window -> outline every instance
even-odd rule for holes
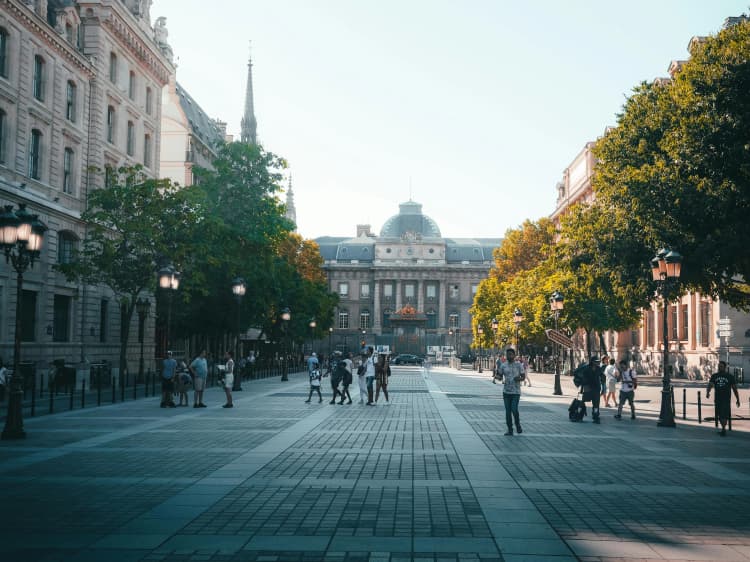
[[[433,300],[436,298],[437,294],[437,286],[433,284],[428,284],[426,287],[426,297]]]
[[[712,324],[711,303],[704,301],[700,303],[700,337],[698,338],[702,346],[706,347],[710,345],[710,328]]]
[[[368,330],[370,327],[370,311],[365,310],[360,313],[360,330]]]
[[[9,34],[5,28],[0,28],[0,76],[8,79],[8,66]]]
[[[407,300],[413,300],[413,299],[415,295],[415,285],[412,283],[406,283],[404,287],[404,296],[405,296]]]
[[[146,102],[145,107],[147,115],[151,115],[153,110],[153,97],[152,90],[149,86],[146,89]]]
[[[383,311],[383,315],[382,324],[383,329],[390,329],[391,325],[390,324],[390,315],[394,313],[391,309],[387,308]]]
[[[54,295],[54,300],[53,311],[54,315],[53,320],[53,341],[58,342],[65,342],[70,340],[70,319],[71,297],[64,295]]]
[[[67,41],[72,44],[74,43],[74,30],[73,26],[69,23],[65,23],[65,33]]]
[[[110,166],[105,166],[105,170],[104,187],[110,187],[114,186],[115,177],[115,173],[114,169]]]
[[[107,110],[107,141],[113,144],[115,137],[115,108],[110,105]]]
[[[476,294],[478,289],[478,284],[472,284],[471,287],[471,294],[473,298]]]
[[[103,298],[100,302],[100,308],[99,331],[99,341],[103,343],[107,341],[108,331],[108,301]]]
[[[76,108],[77,88],[76,84],[72,81],[68,81],[66,91],[66,117],[68,121],[75,122],[76,120]]]
[[[392,283],[388,283],[383,285],[383,295],[385,299],[391,299],[393,296],[393,287]]]
[[[339,283],[338,292],[341,298],[342,297],[348,297],[349,292],[348,289],[348,282],[341,282]]]
[[[74,151],[70,148],[65,148],[63,162],[63,193],[73,194],[73,181],[74,159]]]
[[[449,288],[449,294],[450,298],[455,299],[459,298],[459,286],[457,285],[451,285]]]
[[[426,312],[427,318],[427,328],[430,329],[437,329],[437,316],[436,311],[431,309]]]
[[[449,329],[454,330],[454,331],[458,329],[459,325],[459,314],[457,313],[451,313],[449,316]]]
[[[0,108],[0,163],[6,163],[6,140],[7,130],[6,132],[7,124],[7,116],[5,112]]]
[[[370,296],[370,284],[368,283],[361,283],[360,286],[360,298],[364,299],[368,299]]]
[[[112,52],[110,55],[109,74],[109,78],[112,83],[115,84],[117,83],[117,66],[118,62],[116,54]]]
[[[34,179],[41,179],[41,155],[42,133],[37,129],[33,129],[32,131],[29,154],[29,176]]]
[[[671,322],[669,339],[672,341],[678,341],[678,306],[674,305],[670,305],[670,310]]]
[[[36,303],[37,297],[37,292],[23,289],[21,303],[21,341],[32,342],[36,340],[36,317],[37,307]]]
[[[33,90],[33,96],[40,101],[44,101],[45,77],[45,61],[40,55],[36,55],[34,61]]]
[[[143,162],[145,167],[150,168],[151,166],[151,151],[152,153],[151,144],[151,136],[147,133],[144,137],[144,153]]]
[[[340,311],[338,315],[338,329],[349,329],[349,315],[348,311]]]
[[[132,157],[134,153],[135,137],[135,127],[133,121],[128,121],[127,126],[127,137],[126,150],[128,155]]]
[[[58,235],[58,264],[68,264],[74,262],[74,254],[77,242],[77,238],[70,232],[61,231]]]
[[[681,310],[682,322],[680,328],[680,340],[684,341],[688,340],[688,320],[689,316],[688,311],[688,304],[681,304]]]
[[[133,100],[135,99],[136,83],[136,77],[134,71],[130,71],[129,75],[128,90],[129,99]]]

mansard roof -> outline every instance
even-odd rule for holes
[[[181,107],[188,121],[192,133],[202,142],[207,146],[214,150],[224,142],[224,136],[223,132],[184,88],[177,82],[176,89]]]

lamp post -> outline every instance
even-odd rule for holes
[[[493,317],[491,324],[493,336],[493,355],[496,356],[497,354],[497,334],[499,327],[499,322],[496,317]]]
[[[515,308],[513,315],[513,321],[515,325],[516,354],[520,356],[520,339],[519,335],[520,331],[520,324],[523,322],[524,318],[522,311],[518,308]]]
[[[333,327],[329,327],[329,338],[328,353],[328,357],[330,363],[330,359],[332,352],[332,341]]]
[[[550,306],[555,318],[555,330],[558,331],[558,326],[559,316],[564,307],[564,297],[559,291],[555,291],[550,298]],[[562,395],[562,392],[560,378],[559,353],[559,348],[558,344],[555,344],[555,376],[554,395]]]
[[[283,336],[284,342],[283,349],[282,372],[282,376],[281,381],[288,381],[288,325],[291,319],[291,310],[286,306],[282,311],[280,316],[282,323]]]
[[[672,408],[671,381],[668,362],[669,354],[667,306],[672,294],[672,285],[679,279],[681,272],[682,255],[673,250],[661,249],[651,261],[652,277],[657,285],[657,291],[663,300],[663,382],[660,415],[657,425],[661,427],[675,427],[674,413]]]
[[[315,318],[311,318],[308,324],[310,329],[310,351],[312,355],[314,343],[314,332],[317,325],[316,319]]]
[[[482,361],[482,339],[484,331],[482,327],[483,326],[478,326],[477,329],[477,333],[479,337],[479,360],[478,373],[482,373],[483,372]]]
[[[176,271],[172,265],[166,265],[159,270],[158,277],[159,288],[167,291],[168,303],[168,316],[167,321],[166,344],[167,348],[166,351],[169,351],[171,347],[171,317],[173,292],[179,288],[180,278],[180,273]]]
[[[138,315],[139,323],[138,339],[140,346],[140,353],[138,377],[139,381],[142,381],[144,376],[144,342],[145,338],[144,335],[145,321],[149,314],[151,304],[149,299],[142,299],[139,297],[136,302],[136,310]]]
[[[235,350],[235,358],[239,363],[240,357],[240,333],[241,329],[240,324],[241,302],[246,292],[246,284],[243,278],[237,277],[232,282],[231,288],[232,292],[235,297],[237,305],[236,341]],[[239,372],[235,374],[232,391],[242,391],[241,382],[243,373]]]
[[[38,220],[38,216],[27,211],[24,204],[19,204],[18,210],[14,211],[12,205],[6,205],[0,216],[0,247],[5,253],[6,263],[10,263],[17,274],[17,288],[14,342],[13,375],[10,382],[9,400],[5,425],[2,434],[2,440],[24,438],[22,403],[24,384],[23,375],[20,370],[21,336],[23,285],[23,274],[39,257],[47,226]]]

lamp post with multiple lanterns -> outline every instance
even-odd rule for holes
[[[513,315],[513,320],[515,327],[516,353],[520,356],[520,336],[519,338],[520,330],[520,324],[524,321],[524,317],[522,312],[519,308],[515,308]]]
[[[314,334],[317,323],[315,318],[311,318],[308,324],[308,325],[310,329],[310,353],[311,355],[313,351],[314,341]]]
[[[10,381],[9,401],[5,425],[1,439],[17,439],[25,437],[22,408],[24,382],[20,367],[23,289],[23,274],[29,267],[33,267],[34,261],[39,258],[47,226],[38,219],[38,215],[32,214],[27,211],[24,204],[20,204],[15,212],[12,205],[6,205],[0,216],[0,247],[5,253],[6,263],[10,263],[17,274],[17,288],[14,343],[13,374]]]
[[[159,288],[167,291],[168,303],[168,309],[166,333],[166,351],[171,351],[171,319],[173,294],[179,287],[181,274],[171,265],[167,265],[159,270],[158,275],[158,280]]]
[[[682,255],[673,250],[661,249],[651,261],[652,278],[657,284],[657,291],[663,300],[663,382],[660,415],[657,425],[663,427],[675,427],[674,413],[672,407],[671,380],[669,369],[669,351],[667,309],[668,302],[673,295],[673,286],[677,281],[681,274]]]
[[[491,325],[493,337],[493,355],[497,355],[497,334],[499,327],[499,322],[496,317],[492,318]]]
[[[555,291],[551,296],[549,300],[551,310],[554,315],[555,323],[555,330],[558,331],[558,326],[559,316],[564,307],[564,297],[559,291]],[[559,353],[559,346],[555,343],[555,379],[553,395],[562,395],[560,376]]]
[[[237,303],[236,333],[235,356],[235,360],[239,362],[241,349],[240,348],[240,337],[241,329],[240,325],[241,303],[242,299],[246,293],[246,284],[243,278],[237,277],[232,282],[231,289]],[[239,372],[235,374],[232,391],[242,391],[241,382],[243,373]]]

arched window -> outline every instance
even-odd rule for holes
[[[151,115],[153,110],[153,95],[151,87],[147,87],[146,90],[146,102],[145,107],[147,115]]]
[[[130,99],[133,100],[135,99],[136,85],[136,77],[135,72],[131,70],[129,73],[128,94]]]
[[[0,163],[4,164],[6,161],[6,152],[7,120],[7,116],[5,112],[0,108]]]
[[[359,326],[360,330],[368,330],[370,327],[370,313],[367,309],[360,312],[360,317]]]
[[[77,87],[75,83],[71,80],[67,82],[66,95],[66,117],[69,121],[74,122],[76,121],[76,111],[77,91]]]
[[[77,248],[78,238],[74,233],[67,231],[60,231],[58,234],[58,264],[68,264],[74,262],[74,255]]]
[[[29,151],[29,176],[34,179],[41,179],[41,163],[42,135],[41,131],[37,129],[32,129]]]
[[[437,315],[434,309],[431,309],[426,312],[427,318],[427,329],[437,329]]]
[[[9,52],[8,54],[9,46],[9,34],[5,28],[0,27],[0,75],[4,78],[8,78],[8,66]]]
[[[349,315],[348,311],[343,310],[339,311],[338,318],[338,329],[349,329]]]
[[[151,154],[152,150],[151,145],[151,134],[144,134],[144,153],[143,162],[145,167],[150,168],[151,166]]]
[[[109,105],[107,111],[107,141],[110,143],[114,143],[115,135],[115,110],[114,106]]]
[[[33,91],[34,98],[40,101],[44,101],[45,79],[45,61],[40,55],[36,55],[34,59]]]
[[[115,84],[117,83],[117,67],[118,63],[117,56],[114,52],[111,52],[110,55],[109,74],[109,78],[112,83]]]
[[[133,156],[135,149],[135,127],[133,121],[128,121],[127,126],[127,143],[126,148],[128,156]]]

